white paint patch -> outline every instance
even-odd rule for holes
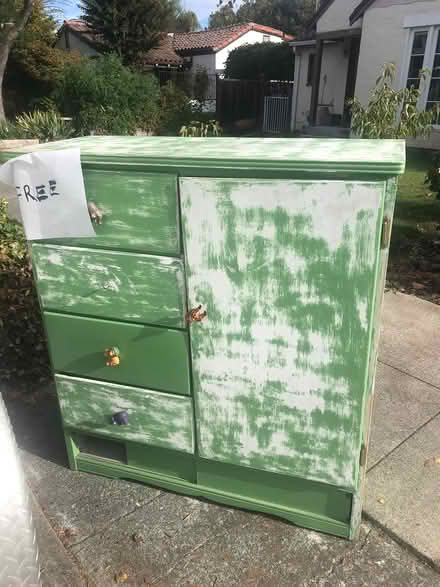
[[[256,462],[266,470],[298,475],[351,488],[355,481],[358,430],[354,424],[361,390],[352,388],[351,382],[331,372],[335,351],[348,343],[340,337],[346,311],[336,311],[332,328],[296,328],[294,311],[275,305],[280,296],[291,294],[296,296],[300,307],[314,304],[335,307],[335,300],[330,298],[324,273],[321,288],[319,278],[308,284],[304,276],[309,266],[306,248],[300,253],[282,242],[284,237],[301,230],[310,239],[320,241],[327,252],[319,261],[331,266],[335,253],[343,248],[349,255],[345,288],[350,286],[350,274],[360,268],[372,269],[375,261],[375,239],[382,194],[382,184],[347,185],[343,182],[306,182],[253,180],[219,180],[196,178],[182,178],[181,194],[187,262],[189,307],[204,302],[204,295],[212,296],[214,320],[207,304],[208,316],[200,327],[192,330],[193,363],[196,399],[199,416],[199,450],[202,457],[256,467]],[[367,335],[369,321],[367,291],[364,296],[359,296],[356,307],[360,324]],[[264,249],[264,262],[256,267],[255,238],[264,234],[271,237]],[[229,251],[228,231],[231,227],[224,224],[231,206],[235,209],[234,250]],[[270,277],[261,285],[251,274],[266,267]],[[273,270],[274,262],[282,268],[284,290],[280,290],[280,276]],[[366,233],[364,250],[359,250],[360,228]],[[330,440],[335,447],[333,456],[327,452]],[[301,438],[301,451],[295,447],[295,438]],[[307,345],[307,352],[297,350],[301,342]],[[281,224],[284,231],[280,241],[277,232]],[[282,223],[271,219],[278,215],[282,216]],[[327,422],[338,422],[330,430]],[[338,279],[344,279],[339,270]]]

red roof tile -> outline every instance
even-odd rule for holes
[[[161,64],[180,65],[184,63],[183,58],[174,51],[173,44],[173,36],[167,34],[162,38],[159,47],[149,50],[144,59],[145,63],[152,65]]]
[[[179,52],[191,51],[207,49],[209,51],[216,52],[226,47],[231,43],[246,33],[253,30],[259,32],[279,37],[289,41],[294,40],[294,37],[274,28],[254,23],[244,23],[226,27],[188,33],[174,33],[174,49]]]
[[[289,42],[295,38],[275,28],[253,23],[244,23],[227,27],[189,33],[177,33],[164,35],[159,46],[149,51],[145,58],[145,64],[179,65],[183,63],[183,59],[178,53],[195,52],[215,52],[221,50],[246,33],[252,30],[282,38]],[[67,27],[87,42],[95,47],[101,43],[99,36],[95,35],[84,21],[79,19],[64,20],[63,26]]]

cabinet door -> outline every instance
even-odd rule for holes
[[[363,396],[365,388],[375,295],[375,284],[383,208],[383,183],[307,182],[284,180],[185,178],[181,180],[183,230],[187,270],[189,307],[203,305],[208,317],[190,326],[199,455],[204,458],[313,479],[351,488],[357,483]]]

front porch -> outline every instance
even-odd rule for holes
[[[346,29],[342,30],[317,33],[313,39],[291,42],[294,49],[296,66],[296,89],[292,125],[292,130],[308,136],[347,137],[350,133],[350,114],[345,102],[354,97],[360,45],[361,29]]]

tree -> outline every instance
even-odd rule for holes
[[[228,3],[228,5],[223,6],[215,12],[210,14],[209,19],[208,28],[210,29],[224,27],[233,25],[237,23],[237,17],[232,7]]]
[[[54,47],[56,40],[56,21],[45,9],[43,0],[34,0],[32,12],[27,22],[10,51],[4,82],[5,89],[10,91],[16,88],[25,99],[21,102],[26,103],[27,94],[33,94],[33,98],[48,92],[60,76],[66,63],[79,58],[79,54],[68,52]]]
[[[284,32],[298,36],[302,35],[305,31],[306,25],[315,12],[316,6],[316,0],[243,0],[235,14],[233,7],[237,4],[237,0],[220,0],[220,6],[219,13],[224,9],[232,11],[235,15],[236,22],[254,22],[281,30]]]
[[[196,14],[192,11],[186,11],[184,10],[177,15],[174,30],[174,32],[191,32],[199,30],[200,26],[198,18]]]
[[[395,90],[393,84],[395,73],[395,64],[385,63],[380,76],[377,80],[367,105],[363,107],[357,97],[348,102],[352,116],[351,126],[355,134],[360,138],[381,139],[395,139],[421,136],[426,137],[431,132],[433,124],[440,120],[440,109],[438,105],[433,109],[426,111],[418,110],[417,105],[421,92],[421,88],[412,87]],[[427,70],[420,71],[420,86],[426,82]]]
[[[102,40],[104,51],[117,53],[124,63],[130,65],[136,65],[144,54],[153,48],[158,46],[163,32],[166,30],[175,4],[166,0],[80,0],[80,7],[82,11],[82,17],[98,37]]]
[[[33,6],[33,0],[2,0],[0,7],[0,120],[5,120],[5,114],[3,100],[3,82],[10,51],[19,34],[23,29],[30,16]]]
[[[292,80],[294,73],[294,61],[292,58],[292,53],[288,43],[255,43],[241,46],[231,51],[226,62],[225,75],[228,78],[243,79],[258,79],[262,74],[266,80]]]

